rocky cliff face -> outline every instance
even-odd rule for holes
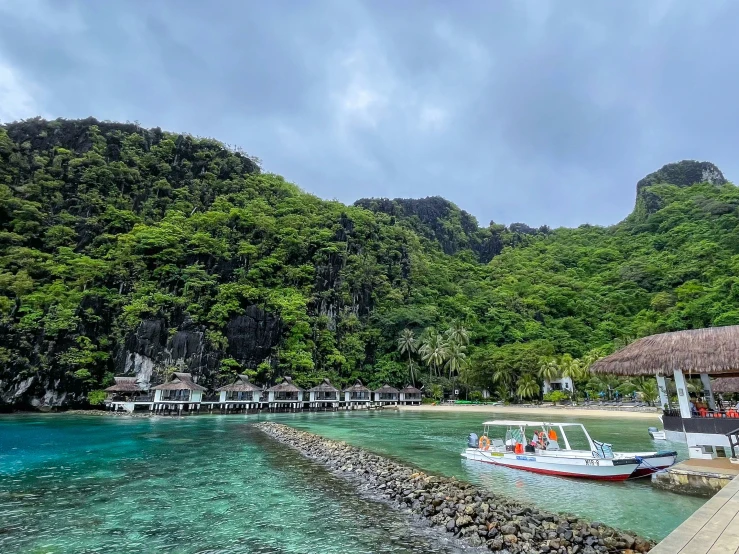
[[[243,367],[255,367],[269,356],[272,348],[278,344],[281,331],[281,325],[279,319],[255,306],[249,306],[244,314],[233,318],[226,324],[226,337],[229,343],[224,353],[205,340],[205,329],[187,320],[177,327],[170,327],[164,319],[152,319],[143,321],[134,333],[128,335],[123,347],[116,357],[115,367],[117,375],[136,376],[141,383],[154,384],[162,381],[162,370],[173,367],[192,373],[195,381],[210,388],[214,388],[218,385],[220,361],[224,358],[233,358]]]
[[[637,209],[648,214],[654,213],[662,207],[661,200],[658,195],[649,190],[652,185],[665,183],[683,187],[687,187],[699,183],[709,183],[717,185],[722,185],[728,182],[718,167],[709,162],[700,162],[692,160],[684,160],[679,162],[667,164],[661,168],[638,181],[637,186]]]

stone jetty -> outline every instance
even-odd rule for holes
[[[583,554],[616,553],[628,554],[648,552],[654,545],[651,541],[612,528],[597,522],[589,522],[577,517],[547,512],[527,505],[517,503],[456,479],[431,475],[408,466],[345,443],[331,440],[277,423],[266,422],[255,425],[277,441],[297,450],[305,457],[321,464],[334,473],[357,483],[363,491],[383,498],[400,508],[405,508],[433,526],[446,531],[473,547],[485,547],[494,552],[513,554]]]

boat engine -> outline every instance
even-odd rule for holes
[[[468,447],[471,448],[478,448],[479,444],[479,439],[478,435],[474,433],[470,433],[468,437]]]

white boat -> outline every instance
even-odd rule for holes
[[[468,437],[468,446],[461,456],[470,460],[494,464],[544,474],[601,480],[619,481],[634,477],[646,475],[670,466],[676,461],[676,452],[643,452],[625,453],[613,452],[611,445],[593,440],[583,425],[578,423],[558,423],[504,420],[496,420],[483,423],[484,431],[481,437],[473,433]],[[571,449],[565,428],[582,430],[591,450]],[[489,427],[507,427],[504,438],[490,438]]]

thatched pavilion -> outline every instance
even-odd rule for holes
[[[389,405],[393,405],[398,403],[399,395],[399,390],[386,384],[381,387],[373,391],[374,397],[374,402],[377,404]]]
[[[589,369],[593,372],[627,376],[656,376],[661,404],[664,410],[663,420],[666,431],[684,434],[688,444],[691,457],[708,458],[725,455],[730,444],[727,434],[739,428],[739,415],[733,410],[721,410],[714,400],[711,377],[739,377],[739,325],[672,332],[645,337],[598,361]],[[691,402],[685,376],[699,376],[708,408],[699,411]],[[678,409],[674,409],[670,404],[666,379],[673,379],[677,393]]]
[[[103,390],[109,395],[107,401],[133,401],[147,393],[139,385],[135,376],[116,376],[114,378],[115,384]]]
[[[298,410],[303,408],[303,396],[304,390],[292,383],[292,377],[286,376],[282,382],[268,389],[267,388],[269,409],[274,411],[279,410]]]
[[[739,394],[739,377],[721,377],[712,381],[712,389],[714,393],[718,393],[724,395]]]
[[[339,403],[339,390],[331,384],[328,378],[325,378],[320,384],[309,389],[309,407],[312,409],[329,409],[333,410],[338,409]]]
[[[234,382],[217,389],[221,411],[241,410],[258,409],[260,405],[261,395],[262,389],[252,383],[247,375],[238,375]]]
[[[155,393],[153,404],[153,411],[167,411],[176,410],[180,412],[184,410],[191,412],[195,410],[199,410],[203,394],[206,390],[206,388],[194,382],[191,373],[174,372],[166,383],[155,386],[151,388]]]
[[[421,404],[422,400],[422,392],[417,388],[413,386],[409,385],[399,391],[399,403],[407,405],[417,405]]]
[[[115,384],[103,390],[108,394],[105,400],[105,405],[115,412],[119,409],[129,412],[133,412],[136,407],[143,407],[147,408],[151,406],[152,399],[147,390],[142,389],[138,382],[138,378],[134,376],[114,376]]]
[[[371,402],[371,392],[369,388],[364,385],[360,379],[357,379],[351,387],[344,389],[344,399],[347,409],[354,409],[360,407],[365,407]]]

